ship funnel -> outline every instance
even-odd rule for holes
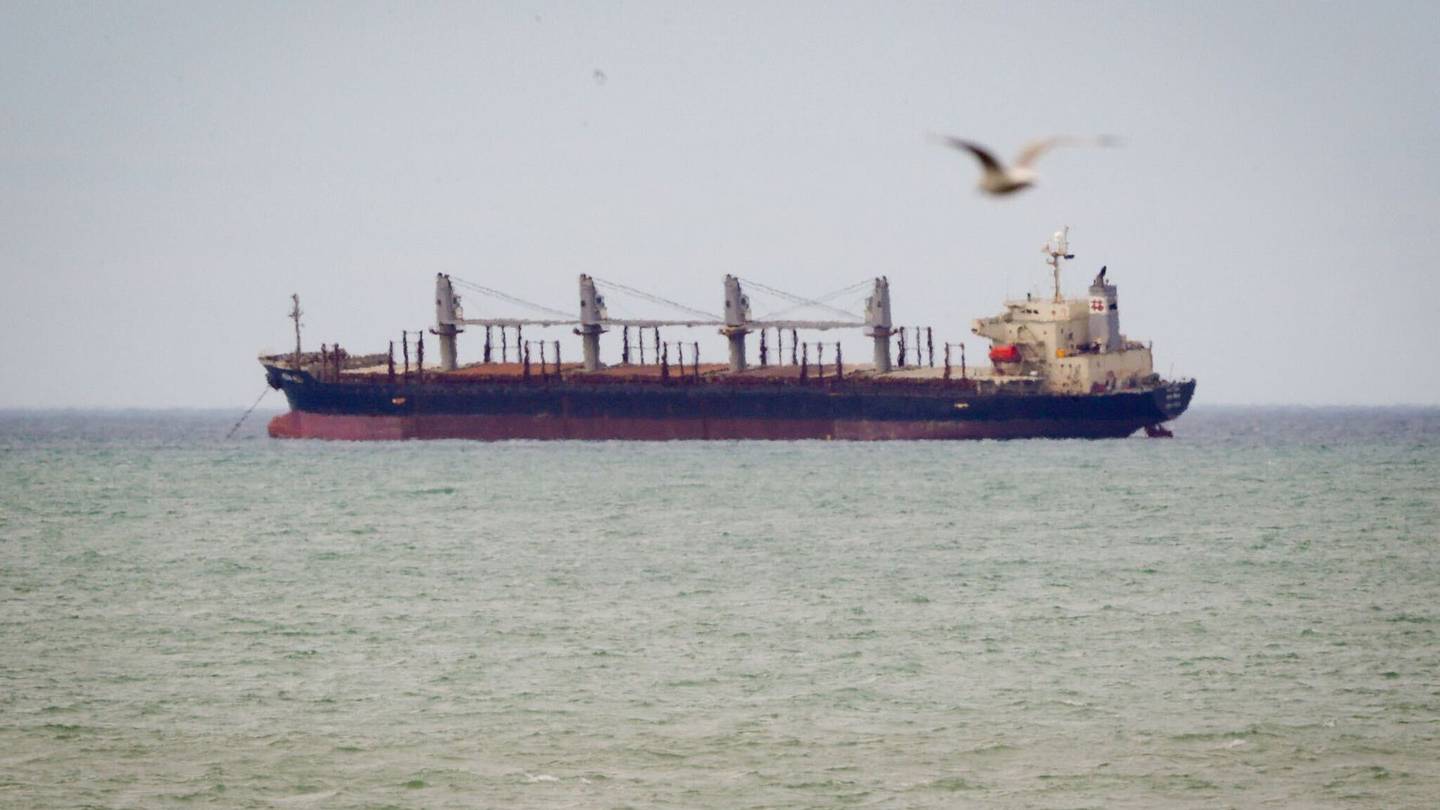
[[[1118,288],[1106,280],[1107,267],[1102,267],[1089,288],[1089,337],[1099,352],[1111,352],[1121,348],[1121,339],[1118,316]]]

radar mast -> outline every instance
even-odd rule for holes
[[[1042,252],[1048,256],[1047,264],[1052,268],[1054,291],[1053,301],[1060,304],[1063,300],[1060,283],[1061,261],[1075,258],[1073,254],[1069,253],[1068,234],[1070,228],[1067,224],[1061,231],[1056,231],[1051,240],[1042,247]]]

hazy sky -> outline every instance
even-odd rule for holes
[[[290,345],[289,294],[301,293],[308,348],[336,339],[357,354],[433,321],[433,274],[440,270],[567,310],[575,304],[575,275],[585,271],[715,311],[727,271],[813,296],[881,273],[890,276],[896,318],[983,349],[968,323],[1047,279],[1039,245],[1061,224],[1073,226],[1069,290],[1078,294],[1102,263],[1119,286],[1123,332],[1154,343],[1158,370],[1200,379],[1196,403],[1440,403],[1440,341],[1435,340],[1440,199],[1440,67],[1433,50],[1440,9],[1435,3],[722,3],[265,4],[0,2],[0,317],[5,339],[0,406],[246,406],[264,387],[256,352]],[[1025,139],[1049,133],[1115,133],[1125,148],[1059,151],[1043,160],[1038,188],[1002,201],[979,196],[974,161],[927,141],[928,132],[963,134],[1011,155]],[[521,314],[510,306],[467,297],[467,315]],[[724,357],[714,329],[694,332],[709,360]],[[612,314],[662,314],[612,295]],[[462,360],[478,359],[479,340],[462,336]],[[849,335],[847,357],[867,358],[860,335]],[[754,294],[756,315],[774,307]]]

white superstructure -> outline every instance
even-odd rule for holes
[[[1153,363],[1150,348],[1119,333],[1118,288],[1106,281],[1104,267],[1095,278],[1085,298],[1064,298],[1060,286],[1061,261],[1070,258],[1067,227],[1043,248],[1053,273],[1054,293],[1048,300],[1028,294],[1026,298],[1005,301],[1005,312],[990,318],[975,319],[971,332],[992,341],[990,357],[994,366],[994,377],[1039,379],[1051,392],[1085,393],[1138,387],[1153,382]]]

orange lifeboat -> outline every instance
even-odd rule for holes
[[[1011,344],[1001,344],[992,346],[989,352],[989,357],[992,362],[1000,363],[1005,362],[1020,362],[1022,358],[1018,346]]]

